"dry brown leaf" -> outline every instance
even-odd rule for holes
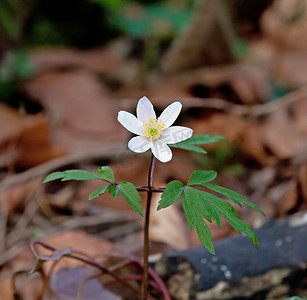
[[[116,255],[120,250],[120,246],[111,243],[98,237],[89,235],[80,230],[73,230],[61,232],[43,241],[56,249],[61,250],[70,247],[74,250],[79,250],[95,258],[100,261],[104,260],[109,255]],[[1,275],[11,274],[19,270],[31,271],[30,270],[34,263],[34,256],[27,245],[12,261],[8,268],[4,269]],[[25,275],[21,275],[20,284],[21,288],[17,287],[21,294],[23,299],[30,300],[39,300],[42,292],[41,283],[41,279],[35,280],[37,279],[26,280]],[[12,297],[13,291],[11,277],[8,279],[0,280],[0,300],[8,300],[15,299]],[[64,267],[70,267],[80,265],[80,262],[70,259],[62,258],[56,266],[55,270]],[[51,251],[46,251],[41,247],[37,247],[40,254],[50,255]],[[51,264],[47,262],[43,267],[46,272],[50,272]]]
[[[40,164],[47,161],[64,155],[65,153],[64,149],[56,144],[51,145],[50,141],[50,137],[49,126],[45,117],[41,115],[37,115],[32,117],[28,117],[21,130],[20,135],[16,139],[16,145],[17,155],[15,163],[17,167],[24,169],[32,167]]]
[[[33,50],[31,54],[31,60],[35,67],[35,71],[38,73],[46,72],[52,70],[58,69],[79,68],[85,68],[91,71],[103,74],[115,71],[121,65],[123,56],[126,54],[121,50],[126,48],[119,45],[114,44],[104,48],[100,49],[82,50],[84,51],[58,48]]]
[[[81,230],[70,230],[61,232],[49,238],[44,242],[59,250],[62,250],[69,247],[73,250],[81,251],[101,261],[105,259],[109,255],[119,253],[120,249],[119,245],[112,244],[112,243],[100,238],[96,236],[90,235]],[[75,266],[81,264],[78,261],[70,259],[63,258],[57,266],[57,268]],[[43,266],[47,272],[50,270],[50,263]],[[46,251],[43,250],[39,253],[50,255],[50,251]]]
[[[291,210],[296,208],[299,200],[298,197],[297,181],[294,177],[294,179],[290,180],[288,187],[288,188],[283,196],[281,200],[280,205],[278,205],[278,214],[282,216],[289,214],[291,211]]]
[[[292,1],[284,0],[275,0],[273,5],[268,9],[264,13],[261,20],[261,25],[264,32],[280,49],[282,48],[287,50],[294,49],[307,50],[307,43],[305,38],[305,34],[307,29],[307,0],[296,0]]]
[[[262,140],[263,130],[262,132],[262,128],[259,124],[253,125],[254,124],[251,125],[246,127],[244,131],[243,132],[242,143],[241,145],[243,150],[247,157],[257,161],[259,163],[263,166],[272,165],[275,161],[276,163],[276,159],[268,155],[263,146]]]
[[[0,284],[0,300],[15,300],[14,295],[13,275],[18,272],[15,277],[15,284],[16,290],[20,293],[21,299],[32,300],[40,300],[42,292],[42,284],[41,279],[36,276],[36,278],[30,277],[27,276],[27,272],[31,270],[32,265],[34,261],[33,255],[28,246],[21,248],[19,254],[11,259],[9,263],[2,267],[0,275],[1,275]]]
[[[32,180],[34,181],[29,181],[1,192],[0,193],[0,202],[4,201],[7,208],[8,215],[9,214],[13,214],[15,210],[20,210],[24,208],[33,198],[38,189],[38,186],[42,185],[41,184],[41,182],[36,180]]]
[[[297,151],[301,142],[301,137],[295,125],[288,115],[286,110],[278,110],[269,116],[262,128],[262,142],[273,154],[273,155],[279,159],[285,159],[290,157],[294,155]]]
[[[26,300],[40,300],[42,295],[42,284],[41,279],[36,276],[36,278],[27,278],[26,274],[22,274],[16,277],[15,282],[16,286],[16,290],[21,299]],[[14,294],[14,290],[11,276],[10,278],[4,280],[0,280],[0,300],[15,300],[18,296]]]
[[[224,136],[227,140],[232,141],[240,140],[242,135],[243,130],[246,129],[247,124],[241,117],[236,115],[225,113],[216,113],[209,116],[209,117],[205,115],[203,119],[195,120],[191,121],[186,125],[193,129],[194,134],[218,134]],[[205,145],[210,147],[212,145]]]
[[[47,112],[51,125],[53,142],[62,144],[68,152],[74,152],[96,146],[100,146],[107,143],[125,139],[128,134],[122,127],[117,120],[118,107],[114,100],[108,99],[102,86],[94,75],[85,71],[75,71],[71,72],[55,72],[41,75],[28,81],[24,87],[28,95],[41,103]]]
[[[220,98],[232,102],[239,102],[245,104],[252,104],[261,103],[267,100],[271,92],[271,88],[269,84],[270,75],[266,69],[257,68],[247,64],[234,64],[229,66],[205,67],[196,69],[175,75],[169,80],[172,82],[177,82],[179,89],[190,93],[193,97],[210,98]]]
[[[6,278],[8,279],[4,279],[0,280],[0,300],[14,300],[14,291],[12,285],[12,279],[10,278]]]
[[[296,0],[292,1],[282,0],[276,0],[272,6],[264,12],[261,21],[261,26],[265,35],[265,39],[271,43],[275,47],[274,54],[271,61],[267,61],[278,78],[285,84],[291,87],[296,88],[306,84],[307,83],[306,60],[306,55],[307,43],[305,37],[307,26],[307,0]]]
[[[295,180],[290,180],[288,181],[282,182],[269,189],[266,194],[265,199],[266,203],[272,208],[264,210],[274,217],[279,217],[287,215],[291,209],[295,207],[297,203],[297,185]]]
[[[47,120],[43,115],[21,116],[15,111],[8,107],[1,105],[0,108],[0,126],[5,129],[0,132],[0,167],[5,167],[12,168],[16,167],[22,169],[31,167],[47,161],[54,158],[64,155],[64,150],[59,146],[55,144],[54,145],[50,145],[49,126]]]
[[[31,279],[26,278],[25,282],[22,285],[18,291],[21,296],[22,299],[25,300],[40,300],[41,298],[43,288],[43,284],[42,283],[41,278],[37,277],[35,278],[29,278]]]
[[[15,136],[18,131],[20,130],[20,126],[22,126],[24,119],[17,111],[7,106],[0,103],[0,125],[2,130],[0,132],[0,143],[2,144],[6,142],[10,139],[11,136]]]
[[[297,129],[303,136],[307,137],[307,98],[305,98],[300,101],[296,102],[293,108],[293,116],[296,127],[297,125]]]

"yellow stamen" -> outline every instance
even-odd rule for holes
[[[143,125],[145,136],[150,139],[150,141],[154,140],[159,138],[162,133],[163,133],[162,130],[165,126],[165,124],[163,123],[161,123],[161,119],[159,118],[149,118],[149,122],[144,123]]]

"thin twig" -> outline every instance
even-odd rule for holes
[[[42,230],[41,232],[38,232],[39,236],[44,237],[44,239],[48,238],[48,237],[64,230],[69,230],[91,226],[106,224],[112,223],[117,221],[124,222],[122,221],[128,222],[137,220],[133,214],[113,213],[110,212],[102,217],[97,215],[91,216],[79,216],[69,217],[69,219],[61,222],[62,223],[58,225],[54,225],[46,230]],[[24,234],[18,236],[18,240],[28,237],[29,232],[33,231],[33,227],[28,230],[24,231]],[[8,241],[9,246],[16,241],[15,237],[10,235]]]
[[[0,255],[0,266],[7,262],[8,261],[13,258],[21,252],[24,247],[28,244],[26,241],[22,241],[15,244],[11,247],[9,248]]]
[[[40,182],[35,193],[30,202],[26,207],[24,211],[18,220],[14,227],[10,232],[7,237],[8,242],[8,246],[20,239],[20,232],[25,232],[27,228],[28,225],[32,219],[36,212],[41,202],[44,200],[43,193],[41,186]]]
[[[136,220],[136,218],[133,214],[129,215],[125,214],[113,213],[110,212],[103,217],[99,216],[74,217],[62,222],[61,224],[53,226],[47,230],[44,230],[38,233],[40,237],[41,235],[45,239],[52,235],[53,235],[64,230],[74,229],[89,226],[99,225],[113,222],[118,220],[127,222]],[[9,246],[4,252],[0,254],[0,265],[2,265],[20,253],[28,243],[28,238],[30,233],[33,232],[33,228],[28,228],[23,231],[22,235],[18,235],[18,241],[16,244],[16,238],[10,235],[8,239],[7,238],[7,243]]]
[[[97,268],[103,272],[104,273],[109,275],[114,278],[114,279],[134,292],[140,295],[141,291],[137,288],[124,280],[118,275],[100,263],[96,261],[90,256],[83,252],[79,251],[72,251],[71,254],[64,254],[65,257],[75,259],[92,266]],[[38,260],[40,257],[35,248],[35,245],[40,245],[43,247],[52,251],[56,251],[57,249],[49,245],[42,242],[37,241],[31,243],[30,246],[33,253],[35,255]],[[76,256],[79,255],[81,256]]]
[[[184,108],[211,108],[215,109],[229,112],[240,115],[245,115],[256,118],[272,113],[277,110],[290,105],[307,97],[307,86],[303,86],[285,95],[263,104],[248,105],[240,104],[235,104],[225,100],[214,98],[185,97],[179,99],[182,104]],[[122,101],[126,108],[128,109],[132,108],[136,105],[134,100],[123,99]],[[159,103],[164,103],[170,99],[168,98],[160,97],[156,97],[152,99],[156,104],[157,107],[159,107]]]
[[[198,98],[194,97],[190,98],[181,98],[180,100],[185,108],[190,108],[192,107],[197,108],[212,108],[221,110],[229,112],[240,115],[245,115],[256,118],[266,115],[290,105],[307,97],[307,86],[304,86],[272,101],[263,104],[249,105],[233,104],[228,101],[220,99],[210,98]]]
[[[126,148],[126,144],[120,143],[117,144],[109,145],[71,154],[39,165],[21,173],[9,176],[2,180],[0,186],[0,192],[25,181],[36,178],[41,177],[57,169],[61,168],[70,164],[78,163],[86,161],[116,158],[121,159],[126,156],[128,157],[134,154],[128,151],[124,151]]]
[[[140,221],[138,220],[129,224],[126,223],[122,225],[118,226],[113,226],[109,229],[105,230],[101,233],[101,237],[105,239],[110,239],[110,238],[114,239],[119,237],[125,235],[137,232],[138,231],[140,231],[141,227],[142,226]]]

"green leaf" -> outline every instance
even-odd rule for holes
[[[82,170],[68,170],[63,172],[65,176],[62,179],[62,181],[75,180],[93,180],[102,179],[96,174],[88,171]]]
[[[201,134],[199,135],[194,135],[188,139],[182,141],[175,144],[170,144],[169,146],[171,147],[178,148],[199,153],[206,154],[207,152],[203,149],[199,147],[195,146],[196,145],[202,145],[219,141],[220,140],[224,139],[225,138],[219,135],[215,135]]]
[[[265,216],[265,213],[253,203],[245,199],[244,197],[237,193],[233,191],[223,187],[212,184],[204,184],[203,186],[215,191],[227,197],[235,203],[242,207],[241,202],[249,206],[255,210],[259,212]]]
[[[214,254],[214,250],[212,242],[212,237],[209,229],[204,219],[210,222],[214,219],[219,227],[221,226],[222,222],[220,214],[224,216],[231,226],[239,233],[244,232],[253,243],[258,247],[258,241],[250,226],[249,226],[239,219],[239,215],[230,203],[218,197],[207,192],[196,189],[190,186],[184,186],[182,200],[183,208],[185,212],[190,229],[192,230],[196,227],[197,233],[201,242],[210,252]],[[190,178],[188,183],[192,185],[200,185],[211,189],[228,197],[236,203],[244,202],[249,202],[239,194],[224,188],[210,184],[204,184],[203,181],[215,179],[216,173],[213,171],[200,171],[198,170],[193,173]]]
[[[233,228],[239,233],[240,233],[244,232],[251,240],[255,245],[257,247],[258,247],[258,243],[256,235],[253,233],[251,228],[241,220],[238,217],[238,215],[234,208],[227,202],[226,201],[208,193],[203,191],[198,191],[204,199],[205,203],[208,202],[217,210],[221,213]]]
[[[124,6],[124,0],[92,0],[88,0],[91,2],[99,5],[105,9],[112,12],[114,11],[114,12],[118,10],[120,8]]]
[[[191,187],[185,186],[182,199],[183,208],[185,212],[190,229],[193,230],[196,225],[196,230],[200,240],[205,247],[212,253],[214,254],[214,248],[212,242],[212,236],[208,227],[204,220],[204,218],[211,222],[212,220],[210,215],[202,199],[197,190]]]
[[[213,220],[215,220],[219,228],[220,226],[221,228],[222,222],[222,221],[219,211],[215,208],[209,203],[208,202],[205,204],[207,208],[209,213],[211,216]]]
[[[43,183],[44,184],[45,183],[59,179],[63,178],[64,177],[66,176],[62,173],[64,172],[55,172],[50,174],[43,180],[42,184]]]
[[[92,199],[97,197],[105,192],[110,185],[105,185],[101,187],[92,192],[89,196],[89,200],[93,200]]]
[[[61,179],[61,181],[76,180],[91,180],[104,179],[100,177],[97,174],[83,170],[66,170],[68,171],[59,172],[55,172],[49,175],[44,179],[43,183],[49,182],[57,179]]]
[[[113,172],[111,168],[107,166],[103,166],[105,167],[102,167],[97,170],[97,174],[88,171],[82,170],[68,170],[60,172],[55,172],[50,174],[44,179],[43,183],[49,182],[54,180],[61,179],[61,181],[76,180],[104,180],[109,182],[112,183],[114,182],[114,176]]]
[[[174,148],[184,149],[184,150],[196,152],[196,153],[207,154],[207,152],[203,149],[197,146],[190,144],[181,144],[177,143],[179,144],[170,144],[169,146],[173,147]]]
[[[212,236],[210,231],[207,225],[204,220],[199,220],[196,225],[196,230],[199,238],[202,244],[213,254],[215,254],[215,252],[214,247],[212,243]]]
[[[104,167],[100,167],[97,171],[97,173],[101,179],[108,181],[112,183],[114,183],[114,174],[111,168],[107,166],[102,166]]]
[[[137,6],[139,14],[135,15],[132,15],[128,13],[122,13],[112,14],[109,18],[112,25],[118,27],[132,37],[139,39],[142,39],[153,36],[160,41],[163,38],[172,36],[179,31],[182,30],[189,21],[192,16],[190,9],[183,9],[180,7],[166,3],[161,3],[153,3],[145,6],[141,6],[134,3],[134,6]],[[125,1],[129,3],[122,8],[128,8],[130,1]],[[167,26],[158,26],[161,22]],[[125,9],[122,11],[130,10]],[[95,0],[96,3],[99,0]]]
[[[195,228],[196,224],[196,217],[194,212],[192,208],[189,204],[190,204],[186,196],[186,193],[183,193],[182,199],[182,203],[184,211],[186,215],[188,224],[191,230],[193,230]]]
[[[142,216],[143,216],[143,209],[139,202],[140,201],[142,201],[141,197],[140,197],[138,192],[136,188],[132,183],[128,182],[120,182],[119,184],[118,182],[118,187],[121,193],[131,207]]]
[[[201,134],[197,135],[195,134],[190,138],[181,142],[177,143],[179,144],[180,143],[185,144],[185,143],[189,144],[198,145],[202,145],[216,142],[222,140],[226,139],[225,138],[219,135],[215,135]]]
[[[191,185],[201,185],[204,183],[211,181],[215,179],[217,175],[217,172],[212,170],[208,171],[204,170],[197,170],[193,172],[188,181],[188,184]]]
[[[169,206],[179,199],[182,193],[183,183],[177,180],[176,180],[169,182],[166,186],[166,188],[163,193],[159,202],[159,204],[157,210],[168,207]]]
[[[212,222],[212,219],[210,214],[202,198],[199,193],[199,191],[191,187],[187,186],[185,186],[184,191],[184,195],[185,193],[186,200],[189,205],[193,210],[195,215],[200,217],[201,218],[205,218],[207,221]]]
[[[115,198],[117,198],[119,195],[119,190],[118,185],[111,185],[109,188],[109,193]]]
[[[221,209],[227,211],[236,217],[238,217],[239,216],[237,212],[231,204],[224,200],[216,196],[209,193],[203,191],[197,190],[198,192],[201,196],[204,201],[206,206],[210,205],[216,209],[220,212],[221,212]]]
[[[244,232],[255,245],[258,249],[258,241],[256,236],[252,231],[251,227],[249,226],[241,220],[235,217],[227,211],[221,211],[222,214],[229,223],[238,233],[242,233],[242,231]]]

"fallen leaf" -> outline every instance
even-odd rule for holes
[[[263,135],[262,140],[263,145],[269,149],[273,155],[279,159],[285,159],[290,157],[295,154],[301,142],[301,137],[295,126],[287,113],[286,109],[280,109],[269,116],[263,125],[262,132]]]
[[[33,198],[41,186],[41,182],[36,180],[31,180],[33,181],[27,181],[23,183],[10,188],[4,191],[0,191],[0,202],[5,202],[6,208],[7,206],[7,211],[8,215],[14,214],[15,210],[20,210],[27,206]]]
[[[52,290],[57,296],[67,300],[71,299],[72,300],[77,299],[78,290],[81,284],[85,281],[84,286],[83,284],[81,295],[83,300],[118,300],[122,299],[121,297],[116,295],[105,288],[102,285],[98,279],[94,278],[87,280],[91,275],[95,274],[91,268],[82,266],[84,267],[78,266],[80,267],[63,268],[57,271],[52,277],[50,282],[50,286]]]
[[[57,48],[35,50],[31,51],[31,60],[34,66],[36,73],[42,73],[58,69],[81,68],[87,69],[95,73],[104,74],[113,72],[117,70],[121,64],[125,52],[123,52],[124,47],[119,44],[114,43],[104,48],[87,50],[78,50]]]
[[[6,106],[0,105],[0,126],[6,129],[0,132],[0,167],[26,169],[63,155],[65,154],[63,148],[55,143],[56,144],[50,144],[50,135],[49,126],[46,118],[42,115],[21,116],[17,112]]]
[[[289,1],[285,0],[276,0],[273,5],[263,13],[261,20],[261,26],[264,33],[264,38],[274,46],[275,50],[271,62],[268,61],[268,63],[277,77],[282,83],[294,88],[307,84],[306,59],[306,55],[307,43],[305,37],[305,33],[307,29],[306,8],[307,3],[306,0]]]
[[[290,180],[278,184],[268,190],[266,194],[266,201],[271,205],[274,217],[279,217],[287,215],[296,205],[298,200],[297,185],[295,180]]]
[[[90,235],[81,230],[71,230],[69,231],[63,231],[49,238],[44,242],[59,250],[66,248],[71,248],[72,250],[76,250],[81,251],[92,257],[101,256],[107,256],[120,251],[120,246],[114,244],[96,236]],[[78,265],[79,263],[70,259],[69,261],[67,260],[65,264],[60,263],[61,266],[71,266]],[[45,251],[41,253],[43,254],[50,255],[50,251]]]
[[[276,0],[273,5],[264,12],[261,19],[261,26],[264,33],[266,35],[281,49],[286,50],[296,49],[305,50],[307,49],[307,44],[304,38],[307,27],[306,15],[307,15],[306,9],[307,1],[305,0],[288,1],[286,0]]]
[[[117,120],[117,114],[119,109],[115,101],[108,98],[102,86],[98,80],[93,74],[83,70],[78,71],[74,70],[73,72],[56,72],[44,74],[30,80],[25,84],[24,89],[30,97],[41,103],[46,111],[51,124],[52,136],[52,142],[61,144],[68,152],[75,152],[112,142],[125,139],[128,134],[122,127]]]
[[[262,166],[266,166],[274,164],[276,162],[276,158],[275,158],[268,154],[263,145],[262,141],[263,131],[262,127],[258,124],[252,124],[249,126],[247,126],[243,132],[243,134],[241,142],[242,149],[246,155],[248,159],[254,160],[261,164]]]
[[[0,296],[0,300],[14,300],[14,292],[12,284],[12,277],[0,280],[0,289],[1,291]],[[5,272],[2,272],[2,276],[3,274]]]

